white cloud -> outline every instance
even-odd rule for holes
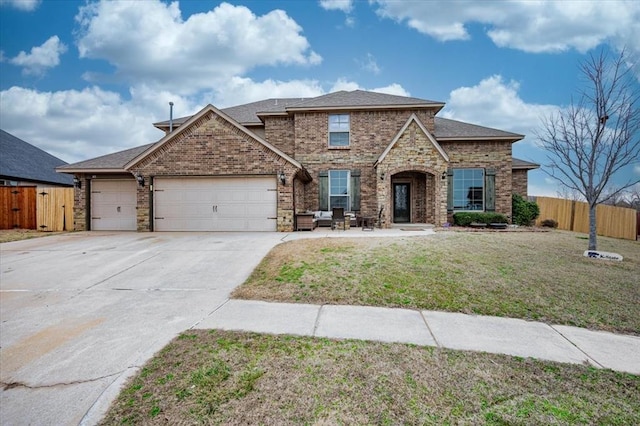
[[[58,36],[55,35],[51,37],[40,46],[33,47],[29,53],[22,51],[15,57],[9,60],[10,63],[22,67],[24,75],[42,75],[47,69],[52,68],[60,64],[60,56],[67,51],[67,47],[61,42]]]
[[[528,135],[530,140],[533,136],[533,130],[539,127],[541,118],[547,116],[560,108],[554,105],[530,104],[522,100],[518,93],[519,85],[516,81],[504,82],[500,75],[494,75],[483,80],[473,87],[460,87],[451,92],[444,111],[439,115],[444,117]]]
[[[323,59],[312,50],[299,25],[282,10],[275,10],[259,17],[243,6],[234,6],[224,2],[209,12],[195,14],[184,20],[181,15],[178,2],[166,4],[158,0],[151,0],[142,2],[111,2],[103,1],[82,7],[76,19],[80,26],[79,36],[77,42],[80,56],[84,58],[104,59],[115,66],[117,75],[132,85],[144,82],[149,85],[178,91],[182,94],[191,94],[203,89],[214,90],[219,83],[233,76],[241,75],[258,66],[289,65],[316,65]]]
[[[357,61],[361,68],[366,71],[370,72],[376,75],[380,74],[381,70],[377,63],[376,59],[375,58],[371,53],[367,53],[367,55],[366,59],[359,61]]]
[[[334,83],[329,92],[342,91],[365,90],[375,92],[395,95],[402,96],[410,96],[409,92],[404,89],[401,85],[397,83],[393,83],[387,86],[369,89],[361,87],[358,83],[340,78]]]
[[[339,10],[343,12],[348,13],[352,11],[353,7],[353,0],[320,0],[319,4],[323,9],[328,10]]]
[[[38,7],[42,0],[0,0],[0,6],[4,6],[6,5],[24,11],[34,11]]]
[[[640,175],[640,163],[639,165],[635,165],[633,169],[633,170],[636,175]]]
[[[376,88],[371,89],[371,91],[375,92],[401,96],[410,96],[410,93],[399,84],[394,83],[387,86]]]
[[[154,128],[150,123],[168,118],[168,107],[166,103],[157,104],[164,94],[153,91],[153,104],[148,103],[144,93],[137,93],[138,100],[124,101],[119,94],[93,87],[82,90],[69,90],[54,92],[45,92],[19,87],[12,87],[0,93],[0,109],[2,113],[3,130],[13,134],[68,162],[74,162],[137,146],[157,140],[162,136],[162,132]],[[165,96],[169,99],[179,100],[178,96]]]
[[[503,2],[480,2],[473,0],[461,0],[453,3],[443,0],[436,0],[425,2],[403,2],[391,0],[371,0],[379,6],[377,12],[380,16],[406,23],[409,27],[442,41],[470,39],[467,24],[476,23],[487,25],[486,33],[496,45],[531,52],[559,52],[574,48],[582,53],[614,38],[618,45],[625,45],[638,52],[638,38],[640,23],[640,2],[624,1],[580,1],[576,0],[562,1],[547,0],[534,2],[526,0]]]
[[[12,87],[0,93],[0,106],[3,130],[13,134],[68,162],[74,162],[111,153],[156,141],[163,136],[162,132],[153,127],[152,123],[169,119],[169,101],[174,102],[174,118],[192,115],[209,103],[222,108],[275,97],[287,98],[320,96],[327,93],[317,80],[302,80],[282,81],[268,80],[257,82],[248,78],[232,77],[214,91],[202,92],[189,98],[168,90],[159,90],[153,86],[142,84],[130,88],[130,99],[124,99],[119,93],[103,90],[95,86],[81,90],[68,90],[53,92],[46,92],[20,87]],[[408,92],[396,83],[383,87],[371,91],[409,96]],[[330,91],[363,89],[357,84],[338,79]]]

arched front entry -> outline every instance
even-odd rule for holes
[[[390,185],[390,219],[393,224],[411,223],[432,224],[436,224],[436,180],[433,174],[417,171],[402,171],[392,175]]]

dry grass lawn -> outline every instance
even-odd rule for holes
[[[401,424],[516,425],[579,424],[625,425],[640,424],[640,377],[575,365],[565,365],[504,356],[360,341],[338,341],[298,337],[262,335],[211,330],[187,332],[175,339],[142,368],[141,373],[127,384],[103,421],[104,425],[127,424],[165,425],[182,424],[266,425]]]
[[[562,231],[547,232],[440,232],[426,237],[382,238],[331,238],[298,240],[279,245],[270,252],[245,283],[232,294],[236,298],[305,303],[367,305],[449,311],[511,317],[640,335],[640,242],[598,237],[599,250],[616,252],[624,256],[624,262],[596,260],[583,257],[587,244],[586,235]]]
[[[12,229],[10,230],[0,230],[0,243],[3,243],[28,239],[37,238],[64,233],[65,232],[43,232],[35,230],[19,229]]]

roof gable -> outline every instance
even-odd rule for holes
[[[72,185],[73,181],[71,176],[56,173],[56,167],[68,164],[66,162],[18,138],[3,130],[0,130],[0,168],[0,175],[20,180],[25,180],[64,185]]]
[[[430,132],[426,128],[416,115],[417,114],[412,114],[387,147],[374,164],[374,167],[381,163],[409,127],[411,123],[415,122],[423,133],[425,134],[432,145],[442,157],[446,162],[449,162],[449,158],[447,154],[438,143]]]
[[[152,155],[172,140],[185,134],[192,127],[197,126],[202,119],[206,119],[207,115],[212,113],[218,115],[245,134],[299,169],[303,169],[303,166],[297,161],[272,145],[259,136],[252,132],[232,118],[215,107],[209,104],[186,121],[177,129],[165,136],[146,150],[125,164],[124,169],[130,169],[135,166],[148,157]]]

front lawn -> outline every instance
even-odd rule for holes
[[[503,316],[640,335],[640,242],[599,237],[599,249],[624,255],[624,262],[596,260],[583,257],[587,244],[585,235],[561,231],[548,232],[439,232],[432,236],[396,238],[331,238],[298,240],[282,244],[273,249],[244,284],[232,294],[237,298],[306,303],[386,306]]]
[[[258,424],[296,425],[301,424],[446,424],[479,425],[595,424],[620,425],[640,424],[640,377],[577,365],[566,365],[498,355],[446,350],[429,347],[357,341],[339,341],[302,337],[262,335],[211,330],[186,332],[175,339],[143,367],[140,373],[127,384],[103,421],[104,425],[127,424],[216,424],[235,425]]]

